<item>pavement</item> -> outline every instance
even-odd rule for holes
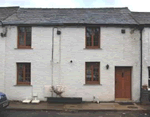
[[[120,104],[115,102],[113,103],[98,103],[100,104],[91,102],[85,102],[78,104],[61,104],[55,103],[41,102],[38,104],[31,104],[33,103],[25,104],[24,103],[17,101],[11,101],[9,107],[8,105],[7,110],[24,110],[28,111],[32,110],[31,111],[35,110],[52,111],[105,111],[103,110],[108,111],[120,111],[118,110],[123,111],[145,111],[150,110],[150,105],[142,105],[137,103],[133,103],[133,105],[120,105]]]

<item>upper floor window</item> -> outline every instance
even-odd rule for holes
[[[31,48],[31,27],[18,27],[18,48]]]
[[[94,48],[92,49],[96,48],[100,48],[100,27],[86,27],[86,48]]]

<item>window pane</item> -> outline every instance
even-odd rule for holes
[[[28,32],[26,34],[26,46],[31,46],[31,34],[32,33]]]
[[[87,81],[91,81],[92,79],[91,64],[90,63],[86,63],[86,79]]]
[[[93,81],[98,81],[99,79],[99,63],[93,63]]]
[[[19,27],[19,32],[21,33],[25,33],[25,27]]]
[[[24,45],[24,33],[20,33],[19,36],[19,45]]]
[[[86,28],[86,45],[88,46],[92,46],[92,28]]]
[[[19,45],[24,45],[24,40],[25,28],[23,27],[19,27]]]
[[[31,27],[26,27],[26,46],[31,46]]]
[[[93,71],[93,81],[98,81],[99,77],[99,69],[98,68],[94,68]]]
[[[92,46],[92,42],[91,37],[87,37],[87,46]]]
[[[23,64],[18,64],[18,80],[19,82],[23,82]]]
[[[94,41],[93,39],[94,43],[94,46],[98,46],[99,44],[99,28],[93,28],[93,35]]]
[[[30,75],[28,74],[26,74],[26,77],[24,82],[30,82]]]
[[[28,63],[29,64],[25,64],[25,82],[30,82],[30,64]]]
[[[32,33],[31,32],[31,27],[27,27],[25,28],[26,32]]]

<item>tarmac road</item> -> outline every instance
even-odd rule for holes
[[[148,112],[140,111],[95,111],[97,112],[91,111],[90,112],[84,111],[78,112],[77,110],[76,112],[74,111],[70,112],[66,111],[25,111],[9,110],[5,110],[0,112],[0,117],[150,117],[150,110],[149,112],[147,111]]]

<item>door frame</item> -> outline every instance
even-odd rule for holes
[[[118,67],[123,68],[130,68],[131,70],[131,74],[130,85],[131,89],[130,87],[130,94],[131,92],[130,96],[131,94],[130,99],[131,102],[132,98],[132,72],[133,66],[115,66],[114,69],[115,73],[114,71],[114,99],[116,102],[116,94],[115,96],[116,90],[116,82],[115,84],[116,76],[116,68],[120,68]],[[122,101],[130,101],[128,100],[119,100]],[[124,99],[123,97],[122,99]]]

